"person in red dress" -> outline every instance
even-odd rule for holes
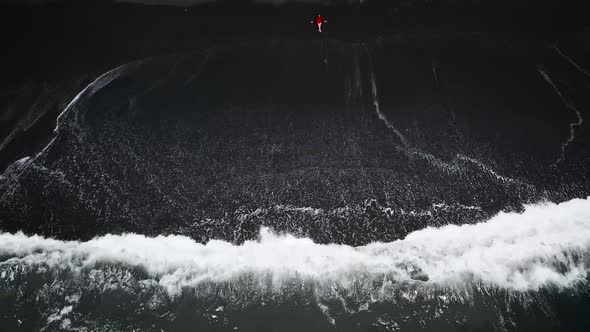
[[[317,15],[315,19],[309,23],[315,24],[314,23],[317,25],[319,33],[323,32],[322,31],[322,25],[323,23],[327,23],[327,21],[323,19],[324,18],[320,15]]]

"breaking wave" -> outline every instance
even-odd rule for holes
[[[137,234],[107,235],[86,242],[64,241],[22,234],[0,233],[0,256],[4,257],[2,279],[7,278],[6,267],[16,265],[75,271],[94,268],[101,264],[119,264],[141,268],[171,295],[178,294],[184,287],[196,287],[200,284],[230,282],[245,276],[271,278],[273,286],[280,285],[291,280],[307,280],[319,285],[346,287],[359,282],[417,283],[450,286],[473,282],[491,287],[519,291],[531,291],[547,285],[568,287],[586,279],[589,270],[588,257],[590,250],[590,198],[570,200],[560,204],[549,203],[527,206],[523,213],[500,213],[486,222],[470,225],[429,228],[411,233],[405,239],[388,243],[374,243],[360,247],[333,244],[323,245],[306,238],[299,238],[286,234],[276,234],[266,228],[261,230],[259,240],[246,242],[240,245],[214,240],[203,245],[183,236],[170,235],[152,238]]]

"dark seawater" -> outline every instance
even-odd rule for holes
[[[588,331],[590,247],[590,131],[585,120],[590,108],[590,77],[575,45],[560,46],[534,41],[515,41],[481,35],[419,38],[399,35],[361,44],[327,39],[307,41],[272,40],[217,47],[197,52],[137,60],[104,73],[79,93],[58,117],[54,135],[38,153],[12,163],[0,177],[0,326],[7,331],[474,331]]]

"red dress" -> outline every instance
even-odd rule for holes
[[[315,22],[317,24],[322,24],[324,21],[323,17],[320,15],[318,15],[315,19],[314,23]]]

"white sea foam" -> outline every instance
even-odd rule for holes
[[[370,76],[373,98],[373,105],[378,118],[383,121],[387,128],[389,128],[398,138],[402,144],[401,151],[410,156],[414,156],[423,159],[432,165],[448,174],[458,173],[460,174],[465,172],[465,169],[459,166],[455,161],[449,163],[437,157],[432,154],[418,148],[409,143],[407,139],[398,128],[393,125],[392,123],[382,111],[379,102],[377,85],[371,61],[369,61],[370,72]],[[497,179],[505,183],[515,183],[528,186],[520,181],[516,180],[500,175],[492,169],[479,160],[458,154],[455,159],[472,162],[479,166],[480,169],[493,176]],[[438,82],[434,61],[432,61],[432,68],[435,79]]]
[[[590,73],[583,68],[577,63],[574,61],[557,46],[555,43],[552,47],[559,55],[565,59],[572,65],[581,73],[590,78]]]
[[[579,127],[583,124],[583,119],[580,111],[569,102],[561,91],[545,71],[539,67],[538,70],[539,73],[548,84],[553,88],[564,104],[567,108],[573,111],[576,115],[577,119],[569,124],[570,129],[570,133],[568,138],[561,145],[561,153],[553,165],[554,167],[558,165],[565,159],[565,152],[568,146],[574,141],[575,137],[575,127]]]
[[[216,240],[201,245],[184,236],[160,236],[151,238],[136,234],[106,235],[86,242],[62,241],[36,236],[0,233],[0,255],[6,259],[0,266],[8,264],[38,265],[55,269],[72,269],[97,268],[96,263],[109,263],[140,267],[150,274],[171,294],[176,294],[184,287],[192,287],[204,283],[230,282],[244,276],[271,276],[273,281],[279,283],[295,278],[309,280],[320,285],[347,287],[359,280],[387,280],[394,283],[417,283],[446,286],[477,282],[488,286],[517,291],[531,291],[547,285],[568,287],[586,279],[589,271],[588,256],[590,252],[590,198],[573,200],[559,204],[547,203],[530,206],[522,213],[501,213],[487,221],[479,224],[425,229],[411,233],[405,239],[388,243],[374,243],[360,247],[332,244],[324,245],[315,243],[310,239],[276,234],[262,228],[259,240],[236,245]],[[416,273],[427,277],[428,281],[416,281]]]
[[[119,77],[124,70],[133,63],[128,63],[115,68],[103,74],[97,78],[76,95],[58,116],[56,120],[57,123],[53,133],[57,135],[59,132],[66,113],[75,112],[79,102],[85,98],[90,97]],[[57,137],[55,136],[52,139],[34,158],[35,159],[44,154],[54,143]],[[77,121],[78,116],[76,112],[74,117]],[[136,64],[140,64],[142,62],[137,60]]]

